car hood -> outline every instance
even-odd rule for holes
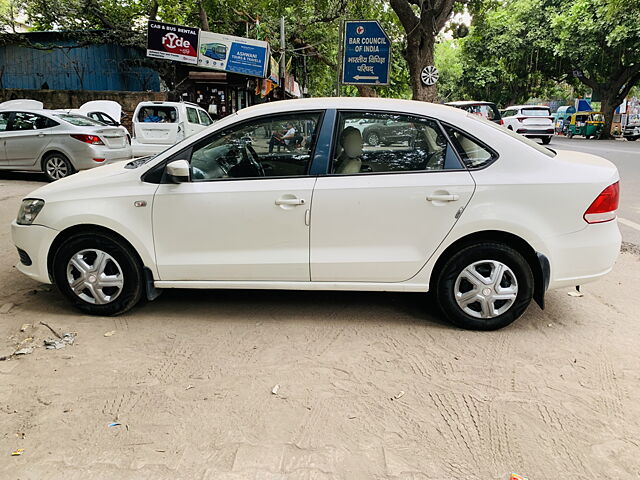
[[[140,169],[133,169],[125,168],[128,162],[123,161],[115,163],[81,171],[68,177],[64,178],[43,186],[30,193],[26,198],[39,198],[45,200],[54,200],[71,199],[77,197],[77,192],[81,191],[98,190],[107,184],[111,184],[128,181],[131,178],[138,178],[140,174]]]

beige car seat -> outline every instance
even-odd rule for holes
[[[340,174],[352,174],[361,172],[362,164],[361,158],[363,151],[363,142],[361,132],[354,127],[346,127],[341,133],[339,141],[341,152],[337,159],[335,173]]]

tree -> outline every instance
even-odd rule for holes
[[[640,0],[631,0],[623,2],[619,0],[575,0],[565,4],[552,18],[551,23],[553,31],[557,40],[552,47],[555,54],[564,60],[564,73],[577,77],[580,82],[592,89],[593,97],[601,100],[601,109],[605,116],[604,137],[609,138],[614,113],[634,85],[640,84]]]
[[[436,86],[427,86],[421,82],[421,70],[428,65],[434,65],[434,50],[438,33],[442,30],[454,11],[456,0],[389,0],[390,5],[397,15],[406,33],[406,44],[405,57],[408,64],[413,95],[413,99],[432,102],[436,101]]]

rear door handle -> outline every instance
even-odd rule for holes
[[[459,195],[455,194],[435,194],[427,196],[427,200],[430,201],[434,201],[447,202],[456,201],[459,199]]]
[[[275,201],[276,206],[277,205],[281,205],[294,206],[302,205],[306,204],[304,199],[296,198],[280,198]]]

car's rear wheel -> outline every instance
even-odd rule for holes
[[[550,144],[551,140],[551,137],[544,137],[542,138],[542,142],[545,146],[546,145]]]
[[[61,153],[53,152],[45,156],[42,162],[42,170],[49,181],[54,181],[68,176],[74,173],[73,166],[67,157]]]
[[[450,321],[461,328],[477,330],[495,330],[509,325],[524,313],[533,298],[534,278],[529,264],[519,252],[504,244],[491,242],[465,247],[453,255],[444,265],[437,279],[436,296],[439,306]]]
[[[627,141],[636,141],[638,137],[626,137]]]
[[[87,235],[78,235],[64,242],[55,255],[53,265],[54,280],[58,288],[76,308],[86,313],[94,315],[118,315],[130,309],[139,302],[143,295],[144,277],[142,267],[135,253],[126,245],[116,239],[101,233]]]

